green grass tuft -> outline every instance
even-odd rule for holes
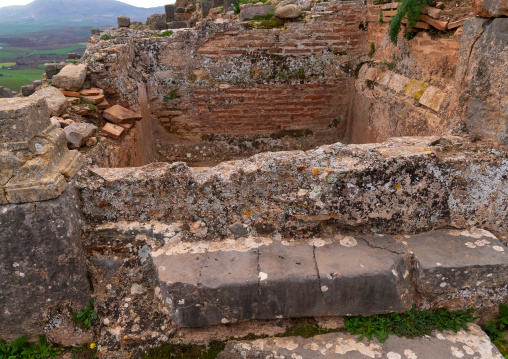
[[[491,321],[486,325],[484,329],[493,343],[500,351],[505,358],[508,358],[508,339],[506,336],[506,332],[508,329],[508,306],[501,303],[499,306],[499,313],[497,319]]]
[[[374,54],[376,50],[375,45],[375,43],[371,42],[370,45],[370,51],[368,55],[370,59],[371,57],[372,59],[372,57]]]
[[[370,341],[374,335],[381,343],[385,342],[389,335],[396,335],[411,338],[429,335],[435,330],[451,330],[457,333],[461,328],[468,330],[467,323],[472,322],[477,318],[472,316],[473,308],[466,311],[459,310],[452,312],[442,309],[431,312],[427,310],[417,311],[414,305],[412,309],[401,314],[393,313],[378,315],[367,317],[360,316],[352,317],[345,317],[346,330],[355,335],[360,335],[359,340],[362,340],[366,336]]]
[[[63,349],[59,348],[55,348],[48,344],[45,336],[38,336],[38,340],[36,344],[27,342],[26,338],[24,335],[7,344],[0,339],[0,359],[38,359],[53,358],[63,353]]]
[[[153,34],[152,37],[162,37],[171,36],[174,32],[171,30],[166,30],[161,33],[159,34]]]

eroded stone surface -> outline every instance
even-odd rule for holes
[[[0,99],[0,151],[1,155],[0,166],[1,171],[0,180],[0,204],[31,202],[45,200],[57,197],[67,188],[67,183],[77,172],[83,164],[83,157],[75,151],[68,151],[66,143],[66,136],[58,126],[51,123],[47,104],[44,96],[35,95],[28,98],[8,99]]]
[[[0,206],[0,275],[0,330],[0,336],[5,340],[12,340],[25,333],[32,339],[47,331],[52,331],[54,342],[69,341],[80,345],[89,341],[91,335],[81,335],[81,330],[75,328],[69,308],[75,313],[87,304],[91,294],[81,242],[81,217],[78,193],[72,185],[60,197],[47,201],[22,204],[8,204]],[[70,326],[73,330],[58,334],[58,329]]]
[[[342,333],[321,335],[306,339],[301,337],[290,337],[259,339],[252,341],[229,341],[224,350],[217,358],[224,359],[250,358],[277,359],[289,358],[296,359],[317,358],[350,359],[376,358],[399,359],[403,358],[414,359],[433,359],[437,358],[448,359],[464,358],[501,359],[502,355],[492,343],[486,334],[476,324],[469,324],[469,332],[462,329],[456,334],[450,331],[440,332],[435,332],[430,336],[412,339],[390,336],[383,345],[375,339],[371,341],[365,339],[359,342],[355,336]]]
[[[68,64],[57,74],[53,76],[52,81],[53,85],[59,88],[69,91],[75,91],[79,90],[83,86],[86,76],[86,66],[82,64]]]

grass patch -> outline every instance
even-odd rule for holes
[[[376,50],[375,47],[375,43],[371,42],[370,45],[370,51],[368,55],[369,59],[370,57],[371,59],[374,54]]]
[[[48,344],[45,336],[38,336],[38,340],[37,343],[28,343],[24,335],[7,344],[0,339],[0,359],[36,359],[53,358],[63,353],[63,349],[54,347]]]
[[[117,38],[117,36],[107,35],[109,34],[105,34],[101,36],[101,40],[104,40],[105,41]]]
[[[17,64],[14,62],[7,62],[3,63],[0,63],[0,68],[5,67],[9,67],[14,66]]]
[[[209,343],[208,347],[203,345],[177,344],[167,344],[144,351],[142,358],[147,359],[160,359],[164,358],[179,359],[213,359],[217,357],[220,352],[224,349],[226,342],[220,341],[213,341]]]
[[[64,55],[69,53],[70,52],[75,52],[78,50],[82,50],[77,52],[84,52],[86,48],[86,46],[80,45],[77,45],[73,46],[57,49],[41,50],[36,50],[32,51],[29,53],[30,55],[45,54],[57,54]]]
[[[153,34],[152,37],[162,37],[171,36],[174,32],[171,30],[166,30],[161,33],[159,34]]]
[[[486,325],[484,329],[493,343],[500,351],[505,358],[508,358],[508,339],[506,335],[506,331],[508,330],[508,306],[501,303],[499,306],[499,313],[497,319],[491,321]]]
[[[392,313],[367,317],[360,316],[352,317],[345,317],[346,330],[352,334],[361,336],[357,340],[361,340],[366,336],[370,341],[374,335],[381,343],[385,342],[389,335],[396,335],[410,338],[419,337],[426,335],[431,335],[432,331],[437,330],[441,331],[446,330],[451,330],[456,332],[462,329],[468,330],[467,323],[472,322],[478,318],[472,316],[473,308],[466,311],[459,310],[452,312],[442,309],[431,312],[427,310],[417,311],[414,305],[412,309],[401,314]]]
[[[40,69],[16,70],[0,69],[0,86],[4,87],[9,88],[15,91],[19,91],[21,86],[27,85],[31,84],[33,80],[40,80],[44,71]]]

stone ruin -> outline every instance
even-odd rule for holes
[[[507,37],[508,21],[494,5],[475,1],[456,13],[441,8],[427,7],[417,34],[409,41],[401,33],[397,47],[387,37],[386,17],[393,16],[398,3],[377,4],[354,1],[313,2],[300,18],[270,24],[239,14],[239,20],[228,11],[232,3],[203,2],[167,6],[165,16],[153,15],[144,27],[119,18],[119,28],[94,33],[79,65],[69,64],[29,97],[0,99],[0,338],[11,340],[26,332],[30,340],[43,333],[56,344],[70,347],[95,342],[99,358],[127,357],[140,350],[170,342],[206,343],[211,340],[283,331],[291,318],[366,315],[406,311],[414,305],[419,309],[475,309],[482,324],[495,316],[499,303],[507,303],[508,184]],[[231,341],[219,358],[254,357],[258,355],[317,358],[342,340],[334,355],[360,349],[343,334],[331,334],[318,344],[299,339],[260,339],[253,342]],[[80,326],[73,318],[93,296],[98,316],[91,328]],[[486,349],[490,358],[501,358],[476,325],[470,329],[482,344],[464,349],[469,356]],[[426,357],[460,357],[444,347]],[[453,29],[447,33],[430,34],[427,27]],[[446,334],[450,342],[466,343],[468,339]],[[381,347],[369,347],[375,358],[382,355]],[[193,15],[199,18],[195,27],[188,27]]]

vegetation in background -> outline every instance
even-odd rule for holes
[[[485,331],[489,336],[495,346],[498,348],[505,358],[508,358],[508,340],[506,332],[508,329],[508,306],[501,303],[499,306],[499,313],[498,317],[494,320],[490,321],[485,327]]]
[[[41,79],[43,74],[44,70],[39,68],[38,69],[18,70],[0,69],[0,86],[11,89],[15,91],[19,91],[21,86],[27,85],[32,83],[32,81]]]
[[[7,344],[0,339],[0,359],[40,359],[53,358],[63,353],[63,349],[59,348],[55,348],[48,344],[45,336],[38,336],[38,340],[36,344],[27,342],[26,338],[24,335]]]
[[[101,40],[102,40],[106,41],[112,39],[114,39],[118,36],[107,35],[109,34],[105,34],[101,36]]]
[[[446,330],[451,330],[456,332],[462,329],[468,330],[467,323],[472,322],[478,318],[472,316],[473,308],[466,311],[459,310],[452,312],[442,309],[431,312],[427,310],[417,311],[414,305],[412,309],[401,314],[393,313],[372,316],[368,317],[359,316],[353,317],[345,317],[345,322],[346,330],[352,334],[356,335],[360,335],[359,340],[362,340],[366,336],[370,341],[374,335],[381,343],[385,342],[389,335],[396,335],[410,338],[419,337],[426,335],[431,335],[432,331],[437,330],[441,331]]]
[[[391,19],[390,24],[389,35],[391,40],[393,44],[397,45],[397,38],[401,28],[401,24],[403,19],[407,14],[408,24],[408,31],[410,32],[412,28],[418,21],[421,13],[421,9],[427,5],[429,1],[427,0],[402,0],[400,7],[399,7],[396,15]]]

